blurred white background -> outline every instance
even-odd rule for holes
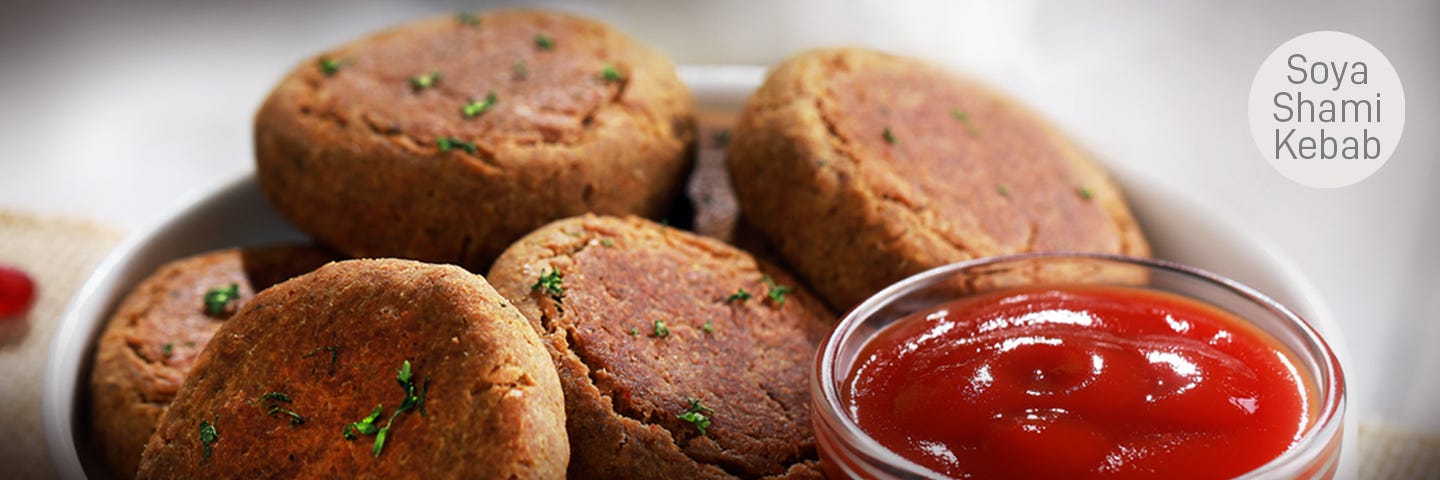
[[[929,59],[987,80],[1044,113],[1110,164],[1141,175],[1213,208],[1276,244],[1306,272],[1331,306],[1353,360],[1349,377],[1361,418],[1384,416],[1420,431],[1440,435],[1440,318],[1440,255],[1433,246],[1440,235],[1440,146],[1435,112],[1440,110],[1440,3],[1431,1],[1141,2],[839,0],[804,2],[685,2],[681,1],[531,2],[581,13],[610,22],[682,63],[739,63],[767,65],[810,46],[864,45]],[[0,208],[97,219],[134,231],[157,221],[184,198],[252,168],[250,133],[253,112],[278,77],[303,58],[373,30],[419,16],[520,3],[410,2],[264,2],[137,1],[129,2],[56,2],[8,5],[0,19]],[[1344,189],[1320,190],[1299,186],[1279,175],[1258,155],[1248,129],[1246,103],[1255,71],[1270,52],[1291,37],[1314,30],[1339,30],[1365,38],[1388,56],[1404,83],[1409,114],[1404,137],[1388,164],[1368,180]]]

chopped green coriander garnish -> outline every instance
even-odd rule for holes
[[[202,420],[199,426],[199,437],[204,449],[203,457],[207,459],[211,456],[211,445],[218,440],[218,432],[215,426],[218,421],[219,416],[217,415],[213,423]]]
[[[467,26],[479,26],[479,17],[475,14],[471,12],[462,12],[457,14],[456,15],[456,20],[461,24]]]
[[[712,326],[712,321],[706,321],[702,327],[703,330],[708,333],[713,333],[714,329],[713,324]]]
[[[204,295],[203,300],[206,313],[211,316],[218,317],[224,315],[230,304],[238,299],[239,295],[238,284],[232,283],[227,286],[213,288],[207,291]]]
[[[410,363],[407,359],[397,371],[396,379],[406,396],[398,408],[392,413],[384,427],[376,427],[378,420],[383,413],[383,405],[377,405],[376,409],[368,416],[360,421],[352,423],[346,426],[342,433],[347,440],[354,440],[359,435],[376,435],[372,448],[372,455],[378,457],[382,451],[394,422],[401,413],[412,410],[418,409],[422,416],[427,415],[424,405],[425,394],[428,390],[429,376],[423,385],[417,389]]]
[[[601,244],[606,247],[614,247],[614,243],[612,239],[608,238],[604,238],[600,239]]]
[[[951,111],[951,116],[957,120],[965,124],[967,133],[973,136],[979,136],[979,131],[970,121],[971,119],[966,112],[957,109]]]
[[[428,413],[425,408],[424,403],[430,381],[430,377],[426,375],[424,384],[422,385],[416,398],[415,404],[422,416],[428,416]]]
[[[410,363],[407,359],[402,364],[401,368],[397,369],[397,381],[402,388],[407,388],[407,384],[413,386],[412,382],[411,382],[413,375]],[[409,393],[407,389],[407,394]]]
[[[515,78],[520,80],[524,80],[528,78],[529,74],[528,66],[524,60],[517,60],[512,63],[512,72]]]
[[[786,295],[792,291],[792,287],[778,284],[769,276],[763,276],[762,281],[768,286],[767,296],[771,301],[775,302],[777,306],[783,306],[786,299]]]
[[[395,415],[398,415],[398,411],[394,414],[393,413],[390,420],[378,433],[372,447],[372,455],[377,458],[382,451],[392,423]]]
[[[162,355],[167,358],[171,356],[174,343],[170,342],[162,345]]]
[[[350,423],[343,429],[342,434],[346,440],[353,440],[357,438],[357,434],[366,435],[373,435],[377,433],[379,428],[374,425],[383,412],[383,405],[379,405],[367,416],[359,421]]]
[[[531,291],[541,290],[548,294],[558,296],[563,294],[563,279],[559,274],[557,269],[552,269],[546,274],[542,269],[542,275],[538,278],[536,283],[532,285]]]
[[[632,327],[630,331],[630,335],[633,337],[634,336],[638,336],[639,332],[638,327]]]
[[[436,139],[437,148],[442,152],[448,152],[457,148],[471,154],[475,154],[478,150],[474,143],[470,142],[466,142],[452,137],[442,136]]]
[[[302,356],[302,358],[308,358],[322,350],[330,351],[330,358],[329,371],[332,375],[338,359],[338,345],[332,345],[330,346],[318,347]]]
[[[433,86],[441,79],[443,75],[440,71],[436,70],[428,73],[417,75],[410,78],[410,84],[413,90],[417,92]]]
[[[327,58],[321,58],[318,62],[320,69],[325,76],[332,76],[342,68],[350,63],[348,60],[344,60],[325,57]]]
[[[602,80],[608,83],[617,83],[623,81],[623,77],[613,65],[606,64],[602,70],[601,75]]]
[[[752,295],[742,287],[738,288],[736,292],[728,296],[725,300],[727,303],[737,301],[742,301],[747,300],[752,298]]]
[[[997,193],[1002,196],[1008,197],[1010,195],[1010,191],[1006,185],[1002,184],[997,185]]]
[[[290,417],[290,422],[292,426],[304,424],[305,420],[301,415],[291,410],[281,407],[279,403],[293,403],[287,394],[280,392],[270,392],[265,394],[261,398],[261,403],[265,403],[268,409],[267,414],[274,415],[278,413],[282,413]]]
[[[886,142],[893,145],[898,143],[897,139],[889,127],[885,127],[882,132],[882,136]]]
[[[1076,192],[1081,198],[1085,200],[1089,200],[1093,198],[1093,192],[1089,188],[1082,186],[1076,188]]]
[[[550,50],[554,47],[554,42],[552,38],[546,34],[542,33],[535,36],[535,42],[536,46],[542,50]]]
[[[488,92],[483,101],[479,101],[472,99],[467,101],[462,110],[462,114],[467,118],[472,118],[488,111],[497,103],[497,95],[493,90]]]
[[[664,338],[669,336],[670,331],[666,325],[663,320],[657,320],[659,319],[653,321],[653,336],[660,338]]]
[[[378,457],[382,450],[387,437],[395,419],[400,413],[418,408],[422,415],[427,415],[423,405],[425,394],[428,389],[429,378],[427,376],[426,383],[418,391],[412,379],[410,363],[406,359],[397,373],[397,381],[406,392],[406,397],[397,409],[391,416],[384,427],[379,430],[372,451],[373,455]]]
[[[291,417],[290,422],[292,426],[304,424],[306,420],[302,416],[295,412],[281,407],[277,405],[272,405],[268,411],[268,415],[273,415],[278,413],[282,413]]]
[[[689,405],[683,413],[677,416],[678,419],[693,424],[702,435],[707,435],[707,430],[711,425],[711,420],[706,414],[714,414],[713,410],[702,405],[698,399],[690,398],[686,398]]]

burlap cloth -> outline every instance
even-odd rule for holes
[[[73,219],[46,218],[0,210],[0,262],[25,270],[37,284],[37,301],[25,320],[30,328],[20,340],[0,344],[0,413],[6,433],[0,436],[0,479],[54,478],[55,474],[48,456],[42,424],[41,398],[42,384],[52,340],[67,303],[98,263],[119,241],[122,232],[93,222]]]
[[[73,219],[51,218],[0,210],[0,262],[18,267],[29,273],[38,283],[39,299],[27,318],[31,329],[21,341],[0,345],[0,414],[4,427],[0,437],[0,479],[54,478],[45,444],[41,413],[41,387],[51,341],[66,304],[97,264],[119,241],[122,232],[94,222]],[[1378,419],[1362,419],[1358,440],[1361,479],[1440,479],[1440,435],[1411,432],[1398,424]]]

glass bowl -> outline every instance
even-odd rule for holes
[[[972,260],[934,268],[901,281],[868,298],[843,317],[817,353],[817,366],[811,385],[817,443],[825,468],[833,478],[909,479],[946,477],[897,455],[866,434],[847,413],[840,392],[863,346],[885,327],[914,313],[969,294],[1022,285],[1107,284],[1142,287],[1188,297],[1220,308],[1246,320],[1292,351],[1296,366],[1314,394],[1315,413],[1298,440],[1286,452],[1238,478],[1332,479],[1339,462],[1346,399],[1344,377],[1337,357],[1316,330],[1293,311],[1249,287],[1207,271],[1166,261],[1099,254],[1028,254]]]

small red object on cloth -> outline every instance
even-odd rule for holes
[[[35,302],[36,296],[35,284],[28,274],[21,270],[7,265],[0,264],[0,321],[18,319],[28,312]]]

